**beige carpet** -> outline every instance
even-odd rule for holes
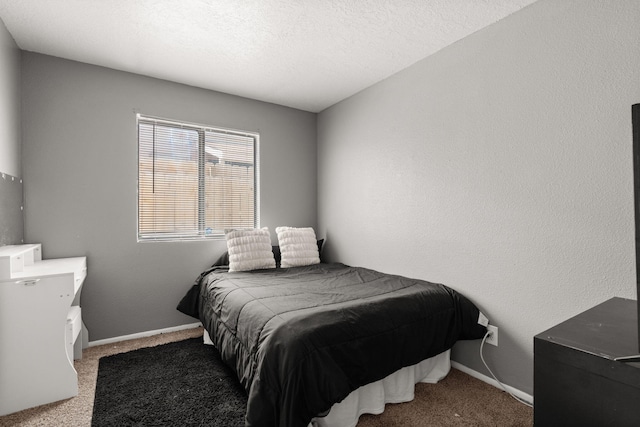
[[[449,375],[439,383],[434,385],[421,383],[416,385],[416,398],[409,403],[387,405],[382,415],[362,415],[357,427],[427,426],[532,426],[532,409],[516,401],[507,394],[490,385],[469,376],[453,368]],[[45,405],[0,417],[0,426],[67,426],[82,427],[91,425],[93,405],[99,358],[105,356],[194,337],[202,336],[202,328],[197,328],[88,348],[83,353],[83,358],[75,363],[79,379],[79,395],[73,398]]]

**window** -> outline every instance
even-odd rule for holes
[[[172,121],[137,115],[139,160],[138,195],[138,240],[178,240],[204,238],[220,238],[228,228],[253,228],[259,226],[258,185],[258,134]]]

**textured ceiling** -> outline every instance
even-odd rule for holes
[[[536,0],[0,0],[0,17],[21,49],[150,76],[315,112],[320,111],[480,29],[530,4]]]

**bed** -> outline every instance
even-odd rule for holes
[[[234,369],[248,396],[246,426],[286,426],[331,425],[332,421],[344,425],[354,425],[362,412],[381,413],[380,403],[376,408],[359,408],[356,402],[370,392],[379,396],[380,389],[399,388],[395,396],[382,398],[383,402],[411,400],[414,394],[405,387],[421,380],[436,381],[447,374],[449,367],[449,350],[457,340],[481,339],[486,332],[480,311],[470,300],[447,286],[338,263],[319,263],[301,266],[230,271],[225,253],[213,266],[202,273],[178,306],[179,310],[199,319],[225,362]],[[351,417],[353,422],[347,423],[341,416]]]

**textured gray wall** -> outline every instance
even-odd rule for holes
[[[499,329],[499,347],[484,346],[486,358],[502,381],[531,395],[533,387],[533,336],[564,320],[611,297],[635,298],[634,232],[631,105],[640,101],[640,1],[542,0],[320,113],[318,121],[318,218],[321,231],[327,238],[324,255],[340,261],[447,284],[473,299]],[[479,342],[464,342],[455,346],[452,359],[488,375],[478,356]]]
[[[89,270],[82,296],[83,316],[92,341],[190,323],[196,321],[176,311],[176,304],[201,271],[212,263],[227,248],[224,240],[202,242],[160,243],[136,243],[137,168],[136,111],[144,114],[260,133],[261,175],[261,225],[270,227],[274,240],[276,225],[316,226],[316,115],[293,109],[38,54],[23,52],[22,68],[23,169],[25,186],[25,242],[42,242],[44,258],[87,255]]]

